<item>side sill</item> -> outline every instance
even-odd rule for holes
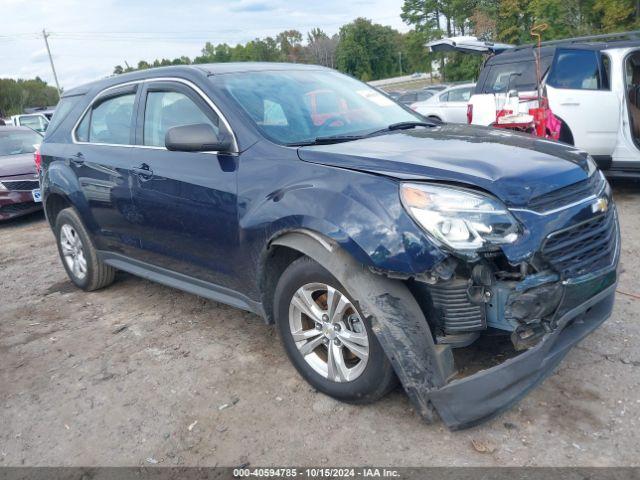
[[[256,314],[265,317],[261,303],[252,300],[237,291],[195,278],[167,269],[131,258],[114,252],[98,251],[98,259],[119,270],[174,288],[205,298]]]

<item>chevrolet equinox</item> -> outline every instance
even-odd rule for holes
[[[346,402],[363,403],[378,400],[400,382],[418,413],[428,422],[436,412],[451,429],[469,427],[509,407],[552,372],[568,351],[610,316],[614,300],[620,244],[618,220],[609,185],[588,154],[572,147],[539,138],[476,126],[433,123],[367,85],[330,69],[311,65],[254,63],[164,67],[112,77],[65,92],[35,160],[40,172],[41,194],[63,265],[73,283],[87,292],[108,286],[120,270],[255,313],[276,324],[286,354],[302,376],[319,391]],[[504,352],[479,369],[476,360],[498,345]]]

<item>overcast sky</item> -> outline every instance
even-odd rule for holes
[[[297,29],[304,33],[317,25],[329,34],[336,33],[341,25],[361,16],[403,31],[408,30],[399,17],[402,0],[225,0],[1,0],[0,15],[0,78],[31,78],[39,76],[53,85],[53,79],[41,32],[44,27],[51,35],[49,39],[61,87],[67,88],[111,74],[115,65],[127,62],[134,66],[140,59],[151,60],[164,57],[172,59],[184,55],[191,57],[198,55],[205,42],[235,44],[245,42],[257,37],[274,36],[282,30]]]

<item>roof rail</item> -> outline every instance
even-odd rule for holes
[[[551,46],[560,44],[573,43],[596,41],[614,40],[629,40],[640,39],[640,30],[630,31],[613,33],[601,34],[577,37],[554,40],[541,42],[540,46]],[[529,44],[525,44],[514,47],[514,50],[536,47],[538,44],[533,43]]]

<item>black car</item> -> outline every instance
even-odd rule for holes
[[[89,292],[110,285],[118,269],[252,312],[276,324],[287,355],[303,377],[318,390],[346,402],[363,403],[378,400],[400,381],[420,416],[430,421],[434,408],[450,428],[470,427],[512,404],[553,371],[566,353],[610,315],[614,301],[620,245],[617,215],[608,184],[587,154],[565,145],[488,128],[430,123],[365,84],[327,68],[300,64],[224,63],[153,69],[116,76],[65,92],[40,150],[42,160],[41,183],[46,215],[53,230],[64,268],[75,285]],[[464,360],[485,344],[503,346],[502,362],[470,375]]]

